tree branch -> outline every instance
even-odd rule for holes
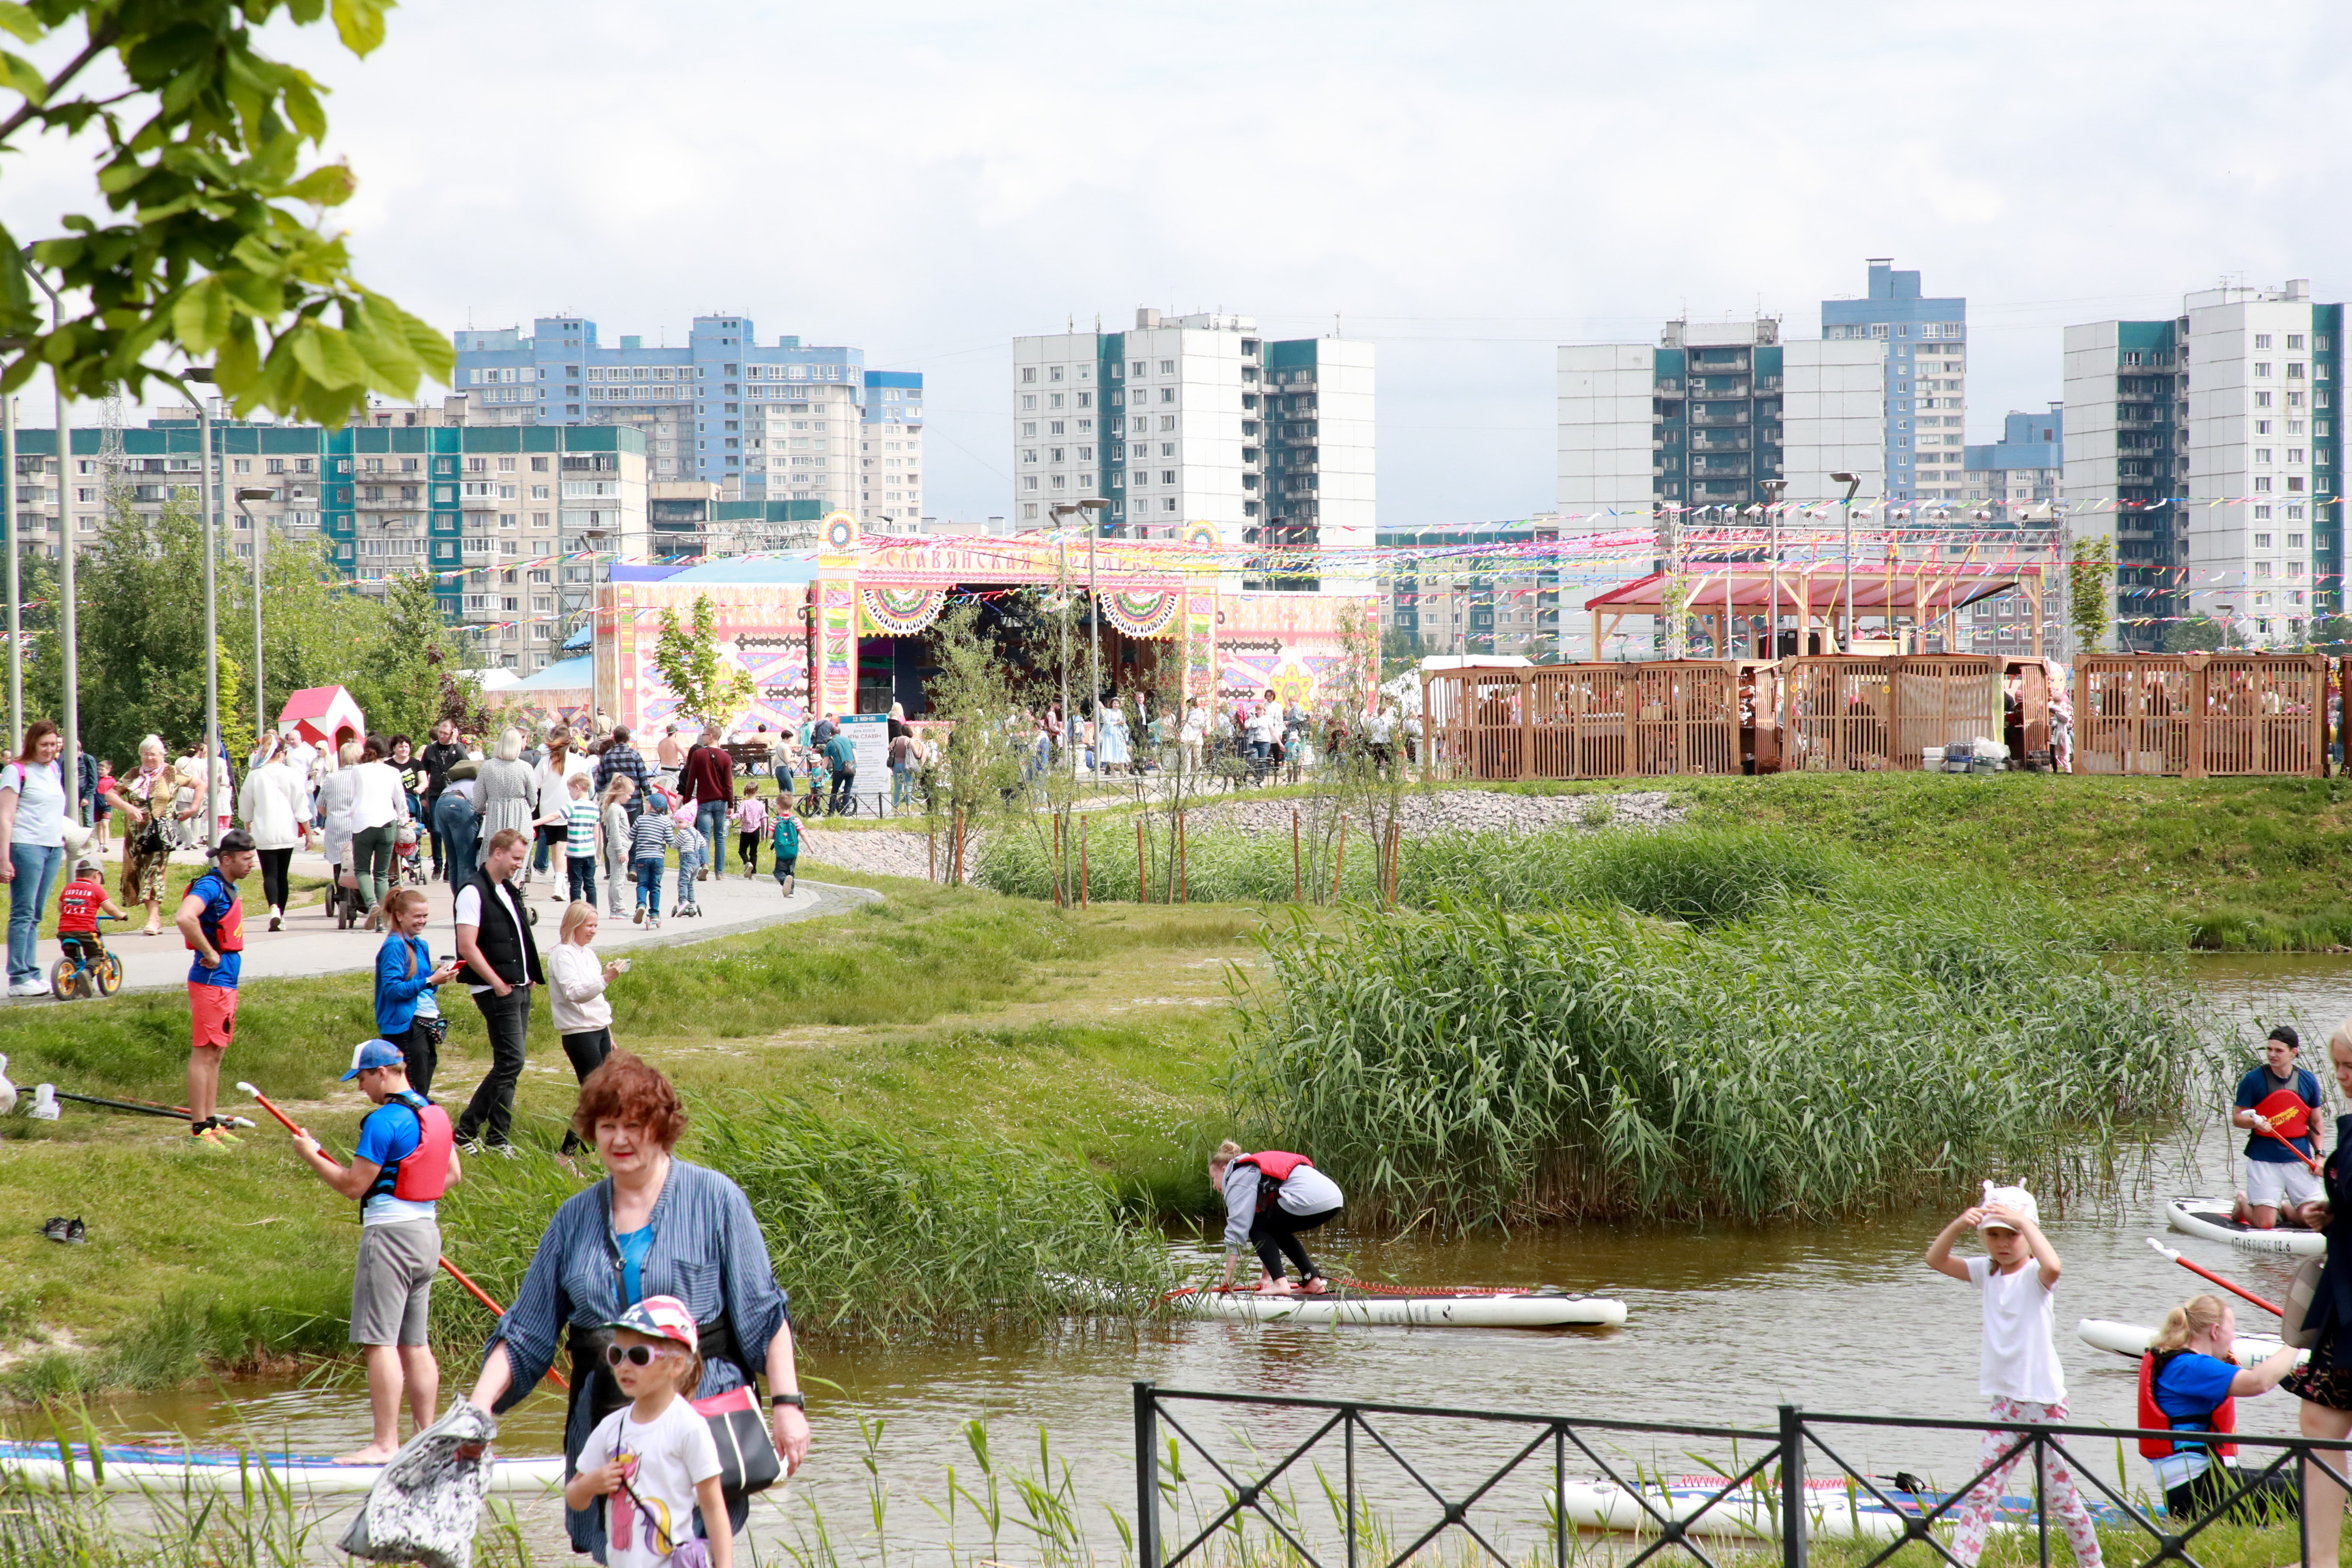
[[[111,47],[120,36],[119,26],[110,22],[92,34],[87,45],[47,86],[43,104],[37,106],[28,100],[15,113],[0,123],[0,144],[4,142],[30,119],[47,112],[59,91],[100,54]]]

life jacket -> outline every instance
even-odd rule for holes
[[[1255,1211],[1262,1213],[1274,1205],[1282,1184],[1296,1169],[1302,1165],[1312,1165],[1311,1160],[1301,1154],[1273,1151],[1268,1151],[1237,1157],[1232,1163],[1255,1167],[1260,1173],[1260,1182]]]
[[[2168,1429],[2176,1431],[2208,1431],[2225,1434],[2234,1432],[2234,1396],[2224,1399],[2201,1423],[2195,1416],[2171,1417],[2161,1409],[2155,1397],[2155,1382],[2169,1361],[2188,1352],[2184,1349],[2147,1352],[2140,1359],[2137,1424],[2143,1429]],[[2177,1440],[2146,1437],[2139,1440],[2139,1449],[2144,1458],[2161,1458],[2181,1450],[2184,1446]],[[2235,1455],[2236,1445],[2229,1443],[2195,1444],[2224,1458]]]
[[[435,1202],[446,1193],[454,1143],[453,1125],[446,1110],[412,1091],[404,1091],[392,1098],[415,1113],[420,1125],[420,1143],[410,1153],[383,1168],[362,1198],[362,1203],[383,1194],[408,1202]]]
[[[204,900],[207,908],[200,916],[200,927],[217,952],[241,952],[243,948],[241,900],[234,886],[215,871],[208,871],[191,884],[189,890]],[[229,898],[228,908],[215,921],[209,914],[210,896],[199,890],[205,880],[214,881]],[[187,951],[200,951],[193,942],[184,942]]]

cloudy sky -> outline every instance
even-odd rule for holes
[[[1778,313],[1790,336],[1816,334],[1820,300],[1862,290],[1866,256],[1923,268],[1928,292],[1969,297],[1973,342],[1970,439],[1991,439],[2003,412],[2057,397],[2059,329],[2068,321],[2172,313],[2184,289],[2308,275],[2319,299],[2342,297],[2346,6],[2279,0],[2256,11],[2171,0],[2054,0],[2031,8],[1971,1],[1471,5],[1271,3],[772,5],[726,0],[406,0],[379,53],[357,62],[324,37],[278,30],[278,47],[333,88],[331,150],[355,165],[362,195],[345,212],[364,278],[443,327],[502,326],[572,310],[619,333],[679,334],[695,312],[746,311],[762,334],[864,346],[870,367],[920,370],[929,384],[929,512],[964,520],[1008,510],[1009,339],[1023,332],[1131,322],[1136,306],[1245,311],[1277,336],[1342,330],[1378,342],[1381,521],[1413,526],[1525,514],[1553,502],[1552,346],[1562,342],[1652,341],[1664,318]],[[86,196],[86,163],[52,148],[7,171],[8,220],[23,234]]]

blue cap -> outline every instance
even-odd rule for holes
[[[362,1071],[404,1066],[404,1057],[400,1048],[387,1041],[378,1038],[364,1042],[354,1048],[351,1068],[341,1076],[340,1081],[349,1081],[356,1078]]]

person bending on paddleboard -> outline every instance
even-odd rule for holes
[[[2263,1047],[2264,1061],[2245,1074],[2237,1089],[2231,1123],[2251,1131],[2244,1149],[2246,1181],[2233,1205],[2233,1218],[2260,1230],[2274,1228],[2284,1209],[2291,1216],[2322,1195],[2318,1175],[2294,1151],[2317,1160],[2317,1129],[2313,1118],[2322,1100],[2317,1076],[2299,1065],[2300,1037],[2292,1026],[2281,1026],[2271,1030]]]
[[[1328,1285],[1297,1237],[1338,1215],[1344,1203],[1339,1188],[1301,1154],[1275,1152],[1245,1153],[1238,1144],[1226,1140],[1210,1159],[1208,1170],[1213,1185],[1223,1194],[1227,1212],[1224,1243],[1227,1258],[1220,1290],[1232,1287],[1241,1249],[1245,1243],[1255,1249],[1264,1267],[1258,1291],[1288,1294],[1292,1289],[1285,1276],[1284,1258],[1288,1258],[1300,1270],[1302,1288],[1309,1294],[1324,1293]]]
[[[315,1173],[334,1191],[362,1203],[362,1226],[352,1300],[350,1342],[363,1348],[373,1418],[373,1440],[337,1461],[345,1464],[382,1464],[400,1447],[398,1417],[404,1389],[416,1430],[433,1424],[439,1373],[427,1340],[430,1296],[441,1256],[436,1201],[463,1173],[447,1112],[409,1089],[402,1052],[389,1041],[373,1039],[357,1046],[342,1081],[353,1080],[376,1108],[363,1120],[351,1166],[339,1165],[307,1132],[295,1138],[296,1147]]]
[[[2253,1367],[2240,1367],[2232,1357],[2238,1328],[2231,1309],[2213,1294],[2201,1294],[2169,1310],[2150,1351],[2140,1359],[2137,1424],[2141,1428],[2225,1434],[2235,1430],[2234,1397],[2259,1395],[2273,1387],[2293,1369],[2300,1353],[2294,1346],[2282,1349]],[[2231,1458],[2235,1446],[2179,1436],[2141,1439],[2139,1451],[2151,1461],[2165,1492],[2167,1510],[2177,1521],[2199,1518],[2217,1507],[2246,1480]],[[2232,1517],[2257,1523],[2293,1518],[2298,1507],[2294,1479],[2284,1469],[2268,1475],[2231,1509]]]
[[[1934,1270],[1979,1289],[1982,1301],[1979,1391],[1990,1397],[1992,1422],[2064,1422],[2068,1414],[2063,1376],[2053,1342],[2052,1298],[2063,1265],[2040,1227],[2034,1195],[2021,1187],[1996,1187],[1987,1181],[1984,1205],[1969,1208],[1951,1220],[1932,1242],[1924,1260]],[[1963,1568],[1973,1568],[1982,1554],[1999,1502],[2019,1459],[2013,1433],[1988,1429],[1981,1436],[1976,1469],[1990,1472],[1959,1507],[1953,1554]],[[2095,1529],[2062,1453],[2045,1449],[2041,1492],[2072,1545],[2077,1568],[2100,1568],[2101,1557]],[[1988,1256],[1963,1259],[1953,1258],[1952,1247],[1964,1230],[1978,1228]]]

